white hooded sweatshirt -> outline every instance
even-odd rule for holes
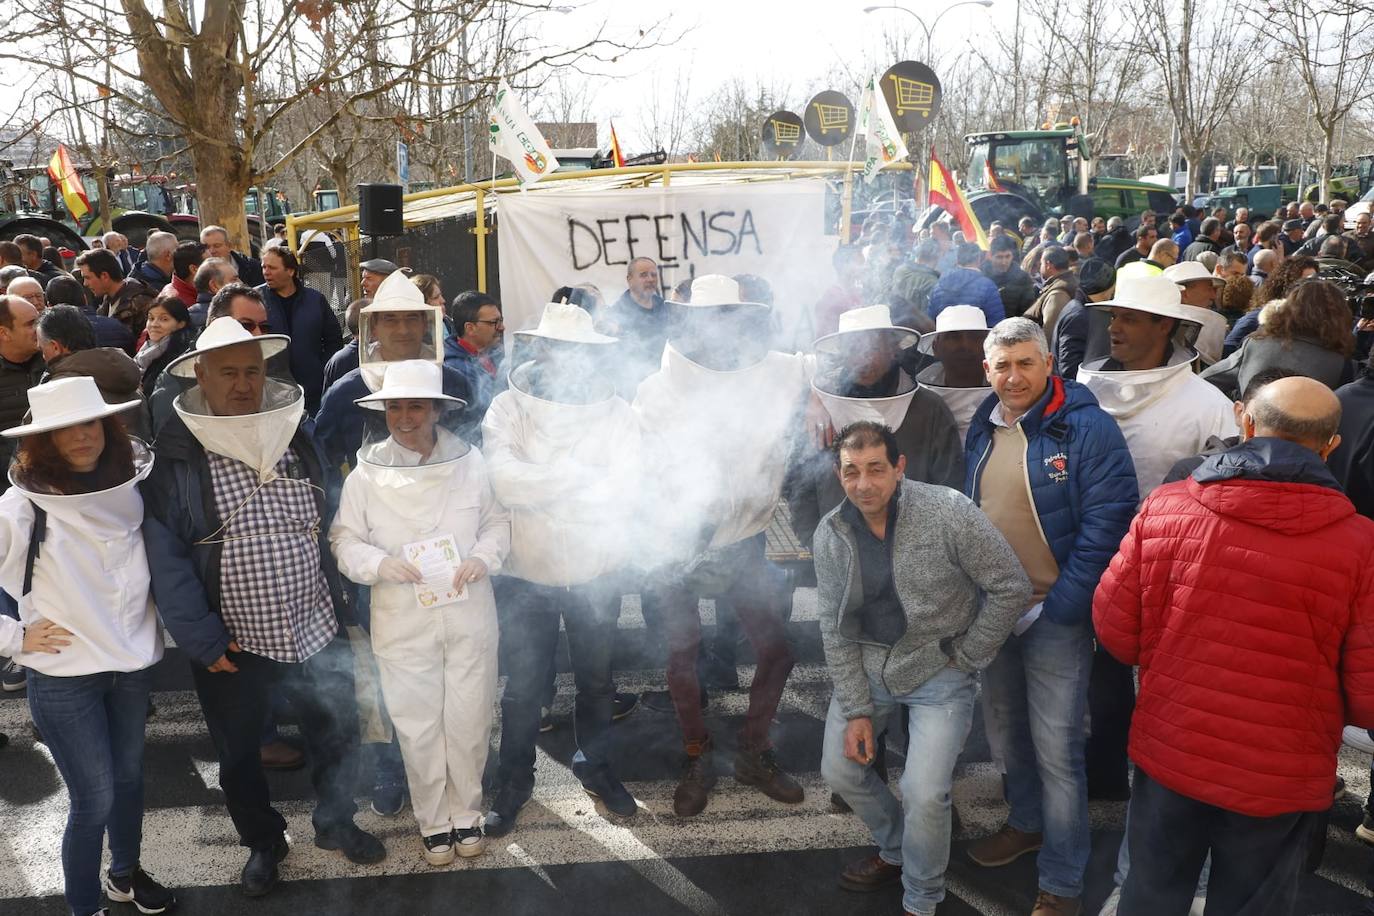
[[[1117,420],[1128,445],[1136,470],[1141,501],[1160,484],[1175,462],[1202,452],[1211,436],[1223,438],[1239,435],[1232,402],[1191,370],[1195,353],[1177,345],[1167,365],[1151,370],[1102,370],[1105,359],[1081,366],[1076,379],[1092,392],[1103,409]]]
[[[485,610],[495,610],[491,578],[500,571],[510,543],[509,512],[495,500],[481,453],[442,427],[436,427],[436,446],[426,464],[420,464],[420,455],[401,446],[390,438],[359,450],[358,465],[344,481],[339,510],[330,528],[330,544],[341,572],[352,581],[372,587],[371,608],[374,615],[420,609],[412,585],[381,582],[377,573],[383,558],[401,558],[403,545],[452,534],[462,558],[476,557],[486,563],[488,575],[468,586],[469,602],[479,602]]]
[[[496,499],[511,510],[511,546],[504,570],[508,575],[546,586],[565,587],[587,583],[625,565],[632,537],[629,526],[635,507],[632,496],[638,492],[641,467],[639,426],[630,406],[607,385],[607,398],[586,405],[546,401],[528,392],[531,364],[527,363],[512,370],[509,389],[494,397],[483,421],[483,450]]]
[[[740,370],[723,371],[706,368],[682,355],[670,342],[665,348],[660,370],[641,382],[634,404],[645,446],[645,489],[651,500],[640,509],[653,534],[640,559],[646,566],[689,560],[707,547],[721,548],[756,535],[769,526],[778,502],[786,468],[787,438],[794,430],[795,413],[807,388],[813,365],[805,356],[771,351],[758,362]]]
[[[46,675],[66,677],[106,672],[130,672],[144,669],[162,659],[163,640],[151,594],[147,555],[141,531],[145,510],[138,485],[153,469],[153,453],[135,439],[135,475],[127,482],[105,490],[87,494],[59,495],[28,490],[11,476],[11,487],[0,499],[0,588],[17,597],[22,625],[46,620],[72,631],[71,644],[56,654],[22,652],[23,626],[9,617],[0,616],[0,654]],[[34,566],[31,593],[21,597],[36,504],[47,513],[45,534]]]

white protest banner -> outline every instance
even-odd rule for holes
[[[669,294],[678,283],[705,274],[755,274],[770,283],[784,334],[809,347],[812,306],[835,280],[830,260],[838,237],[824,234],[825,184],[823,180],[797,179],[767,183],[731,183],[712,186],[631,188],[594,191],[554,191],[502,196],[498,205],[500,293],[509,343],[513,331],[535,327],[554,290],[562,286],[590,282],[599,288],[607,306],[625,293],[628,262],[642,256],[657,262],[663,291]]]
[[[558,169],[558,162],[547,143],[506,81],[501,79],[490,114],[489,143],[492,152],[509,160],[518,179],[523,184],[532,183]]]

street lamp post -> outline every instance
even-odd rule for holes
[[[939,22],[947,13],[961,6],[975,5],[987,8],[993,6],[993,0],[962,0],[948,7],[939,13],[928,27],[923,18],[910,8],[894,4],[887,4],[864,7],[864,13],[870,13],[884,9],[893,9],[902,11],[912,16],[921,26],[927,39],[926,48],[926,61],[928,65],[931,59],[933,43],[933,33]]]

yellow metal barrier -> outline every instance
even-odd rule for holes
[[[800,162],[748,161],[744,162],[684,162],[553,173],[529,188],[531,192],[541,193],[560,183],[623,177],[627,186],[646,187],[658,181],[668,188],[674,174],[752,172],[746,181],[790,180],[796,177],[818,177],[843,173],[845,185],[840,231],[842,242],[848,244],[853,173],[862,171],[863,162],[804,161]],[[449,198],[457,205],[470,195],[476,221],[473,231],[476,243],[478,289],[486,291],[486,237],[496,230],[487,224],[485,208],[502,194],[519,191],[519,183],[514,177],[462,184],[407,194],[402,198],[407,210],[406,227],[451,217],[451,213],[416,219],[409,218],[409,205]],[[287,217],[288,242],[297,250],[299,235],[308,229],[345,232],[349,241],[358,242],[358,206],[354,204],[315,213]],[[908,171],[914,168],[910,162],[896,163],[889,168]],[[350,277],[350,285],[357,294],[358,277]]]

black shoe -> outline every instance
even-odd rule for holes
[[[832,792],[830,798],[830,802],[833,809],[841,813],[851,813],[853,808],[837,793]]]
[[[373,813],[381,817],[388,818],[397,816],[404,808],[407,795],[406,787],[402,785],[384,785],[374,787],[370,806]]]
[[[1355,833],[1358,838],[1365,843],[1370,845],[1374,845],[1374,816],[1366,809],[1363,814],[1362,823],[1356,827]]]
[[[501,837],[510,833],[516,822],[520,811],[532,796],[532,787],[519,787],[507,784],[499,788],[484,822],[484,835],[492,837]]]
[[[112,902],[131,902],[142,914],[160,914],[174,906],[176,902],[174,894],[149,876],[141,867],[136,867],[132,874],[122,877],[107,873],[105,884],[106,894]]]
[[[0,689],[6,692],[17,692],[26,689],[27,684],[25,667],[19,665],[11,659],[7,659],[0,667]]]
[[[613,704],[612,721],[619,721],[632,714],[639,705],[640,699],[639,694],[617,691],[614,695]]]
[[[259,897],[268,893],[278,881],[278,865],[286,857],[290,847],[283,836],[270,847],[252,850],[250,856],[241,873],[240,883],[242,892],[248,897]]]
[[[366,865],[378,863],[386,859],[386,850],[383,844],[374,836],[357,827],[351,820],[343,824],[323,830],[316,829],[315,844],[320,849],[341,851],[347,859],[355,864]]]
[[[584,789],[589,795],[598,800],[613,814],[622,818],[633,817],[638,811],[638,806],[634,798],[606,767],[598,767],[585,763],[575,762],[572,767],[573,774],[581,783]]]
[[[657,713],[675,714],[675,709],[670,692],[666,691],[649,691],[641,695],[641,703],[645,708]],[[701,692],[700,705],[704,711],[708,706],[709,700],[706,689],[702,687]]]

